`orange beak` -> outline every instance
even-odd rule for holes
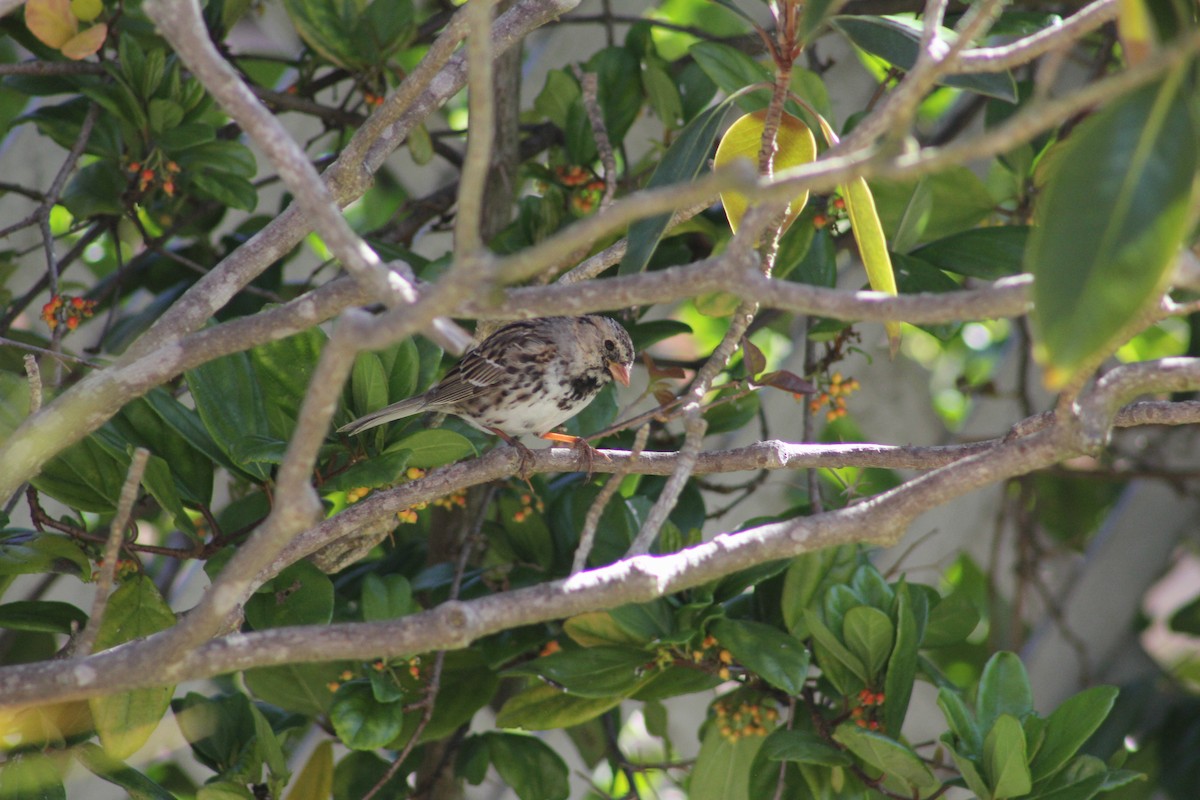
[[[607,367],[613,378],[627,388],[630,384],[630,366],[615,362],[609,362]]]

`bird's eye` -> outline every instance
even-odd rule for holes
[[[610,339],[606,339],[604,342],[604,346],[607,351],[611,351],[615,350],[615,345],[614,341]]]

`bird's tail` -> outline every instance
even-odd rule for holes
[[[363,416],[337,429],[337,433],[345,433],[349,435],[354,435],[371,428],[418,413],[425,409],[426,405],[422,397],[418,396],[403,400]]]

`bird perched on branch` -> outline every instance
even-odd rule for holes
[[[437,383],[423,394],[400,401],[362,417],[338,429],[339,433],[355,434],[388,422],[426,411],[454,414],[477,428],[497,435],[522,451],[522,461],[529,459],[529,452],[516,438],[531,432],[549,440],[579,443],[578,438],[551,431],[584,409],[603,387],[613,379],[628,387],[634,351],[630,336],[618,322],[606,317],[589,315],[577,317],[546,317],[512,322],[498,329],[470,351]]]

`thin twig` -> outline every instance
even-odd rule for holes
[[[88,623],[73,645],[73,656],[80,658],[90,655],[100,629],[113,584],[122,544],[150,453],[146,448],[139,447],[134,450],[125,480],[120,491],[115,515],[111,523],[99,574],[96,580],[96,593]]]
[[[29,415],[36,414],[40,409],[42,404],[43,390],[40,369],[35,356],[31,354],[24,354],[23,361],[29,385]]]
[[[466,152],[462,169],[458,198],[458,212],[455,230],[455,257],[460,260],[478,253],[483,244],[480,226],[483,212],[482,205],[487,182],[495,129],[495,110],[493,100],[493,56],[491,29],[494,0],[476,0],[465,5],[467,27],[469,129]]]
[[[574,556],[571,574],[573,575],[584,570],[593,545],[594,540],[603,512],[627,475],[632,471],[648,440],[651,426],[647,423],[642,425],[637,431],[626,468],[613,472],[589,508]]]
[[[605,124],[602,110],[598,98],[598,79],[594,72],[585,73],[578,64],[572,64],[573,73],[580,82],[582,91],[582,101],[589,120],[597,150],[604,172],[605,191],[599,205],[602,210],[610,205],[615,195],[617,187],[617,174],[615,157]]]

